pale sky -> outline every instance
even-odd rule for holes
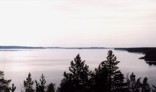
[[[135,46],[156,46],[156,0],[0,0],[0,45],[16,45],[39,46],[94,46],[115,47],[119,47],[128,46],[126,47]]]

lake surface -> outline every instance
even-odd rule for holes
[[[0,71],[4,71],[5,77],[5,79],[12,79],[12,83],[14,83],[17,87],[16,91],[19,92],[23,89],[23,80],[25,80],[29,72],[33,75],[32,76],[33,80],[39,80],[40,77],[42,73],[45,75],[47,82],[48,83],[52,82],[56,84],[57,87],[60,83],[60,82],[63,77],[63,73],[64,71],[68,71],[68,67],[70,66],[70,62],[74,59],[77,54],[79,53],[82,59],[86,61],[86,64],[88,64],[90,69],[93,70],[99,65],[101,61],[106,60],[108,49],[33,49],[29,50],[15,50],[9,51],[11,50],[5,51],[0,51]],[[113,50],[113,51],[117,58],[120,62],[118,66],[119,66],[119,69],[126,75],[124,76],[129,75],[133,72],[138,76],[135,77],[148,77],[150,83],[155,84],[156,84],[156,66],[150,66],[143,60],[137,59],[143,56],[143,54],[139,54],[131,53],[124,51]]]

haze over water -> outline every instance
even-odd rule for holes
[[[68,67],[70,66],[71,59],[72,61],[78,53],[79,53],[82,58],[82,60],[86,60],[86,64],[89,65],[90,70],[93,70],[98,66],[101,61],[106,60],[108,49],[82,49],[84,50],[76,49],[39,49],[35,50],[31,49],[33,50],[29,50],[9,51],[0,51],[0,70],[4,71],[5,75],[5,78],[10,79],[12,79],[12,83],[14,83],[17,87],[17,91],[23,90],[22,89],[23,85],[23,81],[27,76],[29,72],[31,73],[34,80],[38,80],[40,77],[42,73],[46,76],[47,83],[48,83],[52,82],[57,84],[55,85],[58,86],[60,82],[63,77],[63,73],[64,71],[68,71]],[[143,54],[139,54],[129,53],[125,51],[119,51],[113,50],[114,54],[117,56],[117,60],[121,61],[120,62],[119,64],[119,68],[125,75],[129,74],[130,75],[133,71],[136,75],[136,77],[147,77],[149,78],[149,82],[152,83],[156,82],[156,73],[155,75],[156,67],[154,66],[150,66],[146,64],[144,60],[139,60],[138,58],[142,56],[143,56]]]

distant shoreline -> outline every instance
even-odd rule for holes
[[[25,46],[0,46],[0,49],[107,49],[109,48],[101,47],[39,47]]]
[[[22,50],[26,49],[24,50],[29,49],[29,50],[34,49],[107,49],[122,50],[127,51],[131,53],[140,53],[144,54],[144,57],[140,57],[139,59],[144,59],[146,61],[155,61],[156,63],[156,47],[137,47],[123,48],[116,48],[102,47],[40,47],[26,46],[0,46],[0,51],[13,51],[20,50],[24,49]]]
[[[123,50],[127,51],[131,53],[140,53],[144,54],[144,56],[139,58],[139,59],[143,59],[148,63],[152,65],[152,64],[156,65],[156,47],[145,47],[143,48],[115,48],[115,50]]]
[[[60,47],[62,46],[58,47],[60,46],[56,47],[58,46],[52,47],[48,46],[50,47],[38,46],[0,46],[0,49],[108,49],[121,50],[125,50],[129,52],[136,52],[143,53],[148,51],[149,50],[156,50],[156,47],[134,47],[126,48],[122,48],[118,47],[120,48],[112,47],[62,47],[64,46]]]

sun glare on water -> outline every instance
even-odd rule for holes
[[[25,63],[15,62],[13,62],[7,65],[10,67],[9,70],[12,71],[16,72],[29,71],[30,69],[29,65]]]
[[[31,69],[29,65],[30,64],[25,61],[29,61],[30,57],[29,59],[29,51],[27,51],[24,53],[20,51],[11,51],[10,53],[6,52],[2,54],[4,55],[1,55],[4,57],[0,57],[2,59],[1,62],[2,60],[1,64],[1,68],[3,71],[18,72],[26,71],[30,71]]]

